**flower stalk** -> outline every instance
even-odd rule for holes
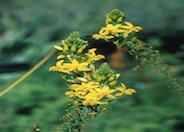
[[[101,28],[98,33],[93,35],[92,37],[97,40],[101,39],[106,41],[109,42],[109,41],[116,45],[117,49],[121,51],[128,51],[130,55],[134,56],[137,61],[141,64],[143,65],[148,64],[153,67],[157,70],[165,75],[165,76],[169,81],[169,86],[174,88],[179,91],[184,90],[184,87],[180,84],[178,80],[173,77],[171,72],[169,70],[169,66],[165,63],[164,62],[158,50],[156,50],[151,46],[140,40],[135,34],[143,29],[139,26],[134,26],[132,23],[125,20],[125,14],[120,11],[116,9],[106,14],[106,26]]]
[[[118,86],[117,82],[120,74],[111,69],[107,63],[104,63],[98,68],[95,67],[95,63],[105,58],[105,56],[95,53],[96,48],[85,50],[89,43],[86,41],[81,39],[79,34],[77,32],[73,32],[68,38],[64,40],[58,45],[54,46],[58,53],[57,61],[55,65],[50,67],[49,71],[55,71],[61,74],[62,78],[65,79],[68,85],[68,91],[65,92],[65,94],[69,99],[71,104],[70,105],[66,112],[66,115],[62,117],[63,122],[63,131],[70,132],[78,132],[82,131],[86,119],[96,117],[100,113],[108,109],[112,102],[118,97],[124,95],[131,95],[136,92],[134,89],[128,88],[122,83]]]

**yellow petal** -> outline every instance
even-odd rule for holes
[[[131,27],[135,26],[131,23],[126,21],[125,24],[129,26],[130,27]]]
[[[62,60],[59,60],[56,64],[56,66],[60,67],[61,65],[62,67],[62,63],[65,61]]]
[[[57,71],[57,67],[55,66],[51,66],[49,69],[49,71]]]
[[[54,48],[61,51],[63,50],[63,48],[57,45],[55,45]]]
[[[61,55],[58,56],[57,59],[61,59],[65,58],[65,56],[61,54]]]
[[[77,77],[77,81],[78,80],[82,82],[86,82],[89,81],[85,78],[81,77]]]

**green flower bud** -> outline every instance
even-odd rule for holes
[[[113,10],[106,15],[106,24],[121,24],[123,21],[125,17],[125,14],[118,10],[119,9],[115,9]]]
[[[113,74],[109,79],[109,81],[111,81],[115,80],[115,76]]]
[[[115,75],[116,77],[117,80],[120,76],[120,74],[118,73]]]
[[[110,86],[114,86],[117,82],[118,81],[113,81],[109,83]]]
[[[68,51],[69,49],[68,45],[64,43],[63,46],[64,51]]]
[[[77,47],[77,45],[73,45],[71,48],[72,53],[73,52],[76,51]]]
[[[83,45],[83,46],[79,48],[77,52],[79,53],[83,53],[82,52],[86,47],[88,45]]]

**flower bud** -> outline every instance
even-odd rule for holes
[[[115,76],[113,74],[109,79],[109,81],[113,81],[115,78]]]
[[[70,50],[69,49],[68,45],[64,43],[63,45],[63,49],[66,51]]]
[[[118,81],[113,81],[109,83],[110,86],[114,86],[117,82]]]
[[[77,52],[80,53],[86,48],[86,45],[83,45],[83,46],[79,48]]]

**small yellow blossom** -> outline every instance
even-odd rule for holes
[[[122,25],[121,27],[123,30],[123,35],[125,39],[130,33],[136,32],[138,32],[143,29],[139,26],[135,26],[131,23],[129,22],[125,22],[126,25]]]
[[[86,54],[88,58],[87,62],[88,60],[88,62],[92,62],[100,60],[106,58],[104,56],[100,54],[98,55],[96,55],[95,51],[98,49],[94,48],[87,51],[89,52],[87,53]]]
[[[111,39],[115,37],[111,35],[99,34],[101,33],[97,34],[94,34],[92,37],[97,40],[102,39]]]
[[[61,60],[56,63],[56,66],[54,66],[50,67],[49,71],[56,71],[66,73],[71,74],[71,72],[78,72],[87,71],[91,71],[91,68],[88,67],[88,63],[86,62],[79,63],[78,61],[74,59],[72,62],[73,63],[62,63],[65,61]]]
[[[116,93],[115,96],[120,96],[124,94],[131,95],[137,92],[133,89],[126,89],[126,87],[122,82],[120,86],[115,89],[120,92],[118,93]]]
[[[94,34],[92,37],[97,40],[100,39],[111,39],[116,37],[120,37],[118,36],[123,35],[124,38],[127,38],[130,33],[138,32],[143,29],[139,26],[135,26],[131,23],[129,22],[125,22],[125,25],[119,24],[114,24],[116,25],[111,24],[107,24],[106,27],[102,27],[98,34]],[[123,18],[121,17],[117,19],[119,20],[117,21],[122,21]]]
[[[107,24],[107,26],[102,28],[101,31],[101,32],[107,34],[105,33],[111,34],[117,37],[120,35],[118,34],[123,32],[123,30],[121,28],[122,25],[120,24],[112,25],[114,24]]]
[[[73,84],[71,85],[71,89],[77,91],[84,91],[88,92],[89,90],[98,88],[99,87],[99,83],[98,82],[90,81],[92,82],[88,82],[86,83],[82,82],[82,84]]]
[[[119,34],[123,33],[125,31],[121,29],[121,26],[123,25],[119,24],[114,25],[112,24],[107,24],[106,27],[102,27],[100,31],[99,30],[99,34],[94,34],[92,37],[98,40],[99,39],[110,39],[115,37],[119,37]]]
[[[91,106],[99,104],[105,104],[108,102],[104,102],[100,101],[102,99],[95,94],[93,93],[88,93],[87,95],[83,97],[84,100],[82,102],[84,106],[89,105]]]
[[[80,63],[75,59],[71,62],[73,63],[64,63],[63,65],[68,68],[70,72],[72,71],[76,72],[87,71],[91,71],[91,67],[90,69],[88,66],[89,63],[85,62]]]
[[[114,97],[112,93],[113,93],[117,90],[113,89],[110,89],[109,86],[105,86],[102,88],[97,88],[91,91],[93,93],[102,98],[106,97],[111,99],[115,99],[115,95]]]
[[[69,97],[70,98],[77,97],[81,98],[87,93],[84,91],[67,91],[69,92],[65,92],[65,95]]]
[[[56,65],[57,66],[53,66],[49,68],[49,71],[56,71],[66,73],[71,74],[71,71],[68,66],[67,68],[63,63],[65,61],[61,60],[57,62]]]

